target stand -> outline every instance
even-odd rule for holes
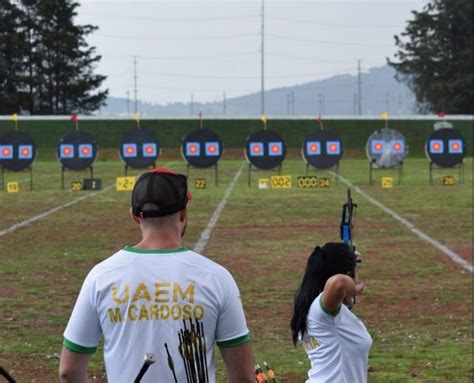
[[[142,129],[131,129],[124,134],[121,141],[119,149],[119,155],[124,165],[124,170],[125,176],[128,176],[128,168],[139,169],[147,168],[149,167],[156,168],[156,161],[160,153],[160,146],[158,142],[149,131]]]
[[[337,134],[331,131],[321,130],[306,137],[301,150],[303,159],[306,164],[306,176],[309,175],[310,170],[314,170],[316,173],[318,170],[325,171],[329,171],[333,170],[335,174],[334,180],[336,185],[338,183],[339,163],[343,154],[343,146],[342,141]]]
[[[61,187],[64,191],[64,178],[66,170],[77,171],[89,170],[91,179],[94,179],[93,165],[97,157],[98,147],[91,134],[80,131],[76,131],[65,134],[58,143],[57,152],[57,158],[61,165]]]
[[[403,166],[404,160],[408,153],[408,145],[403,134],[393,129],[385,128],[376,131],[369,137],[366,146],[366,154],[369,161],[369,185],[373,185],[373,171],[391,169],[398,170],[398,185],[401,185],[403,180]]]
[[[459,183],[464,184],[465,180],[464,173],[464,166],[463,161],[458,164],[454,166],[450,167],[453,169],[458,168],[458,177]],[[430,185],[433,185],[433,171],[436,170],[442,170],[447,168],[445,167],[441,167],[434,163],[434,162],[430,161],[429,168],[429,179]]]
[[[277,169],[278,174],[281,175],[282,171],[282,164],[286,156],[287,149],[286,144],[281,136],[277,132],[270,130],[262,130],[254,133],[249,136],[246,141],[245,153],[245,157],[249,164],[248,169],[248,187],[251,187],[251,175],[252,171],[261,170],[268,171]]]
[[[403,172],[403,161],[401,161],[398,165],[387,168],[386,167],[382,167],[382,168],[377,166],[375,161],[371,161],[369,167],[369,185],[373,185],[373,172],[379,170],[398,170],[398,180],[396,184],[401,185],[403,181],[404,170]]]
[[[32,164],[36,158],[37,154],[37,149],[36,144],[31,136],[27,133],[15,130],[7,133],[0,137],[0,165],[2,169],[1,174],[1,187],[4,191],[4,183],[5,171],[20,172],[27,170],[30,175],[30,191],[33,191],[33,171]]]
[[[18,172],[22,172],[25,170],[27,170],[30,176],[30,191],[34,190],[33,189],[33,171],[32,166],[28,166],[28,167],[20,171],[15,171]],[[3,192],[5,185],[4,179],[5,177],[4,172],[5,174],[5,168],[8,172],[8,169],[4,166],[2,164],[1,169],[2,167],[1,176],[1,185],[0,187]]]
[[[459,183],[464,183],[464,166],[463,159],[465,152],[465,140],[461,133],[450,127],[439,128],[433,132],[426,142],[425,147],[425,153],[430,162],[429,163],[429,181],[430,185],[433,185],[433,171],[451,168],[453,169],[458,168]]]
[[[206,169],[213,168],[214,170],[215,186],[218,187],[219,183],[219,171],[218,162],[222,155],[223,151],[223,145],[221,139],[214,131],[207,129],[201,127],[189,133],[182,141],[181,151],[183,158],[186,162],[186,174],[189,178],[190,169]]]

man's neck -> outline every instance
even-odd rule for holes
[[[182,247],[181,237],[162,235],[146,235],[144,232],[143,239],[134,247],[142,249],[174,249]]]

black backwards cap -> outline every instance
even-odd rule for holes
[[[166,168],[156,168],[151,171],[143,174],[138,179],[134,186],[132,194],[132,211],[135,216],[141,216],[144,218],[161,217],[173,214],[185,208],[188,201],[192,199],[191,193],[187,189],[187,179],[185,175],[178,174],[171,170]],[[145,204],[151,204],[155,206],[147,206],[144,211]]]

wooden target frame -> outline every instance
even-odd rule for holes
[[[154,137],[152,133],[147,130],[139,128],[127,130],[122,137],[118,150],[119,156],[124,164],[124,170],[125,176],[128,176],[128,168],[139,169],[147,168],[149,167],[156,168],[156,162],[161,152],[161,147],[158,141]]]
[[[218,164],[223,152],[223,144],[221,138],[212,130],[202,128],[202,120],[201,123],[201,127],[192,131],[182,139],[181,152],[182,156],[186,163],[186,175],[189,176],[190,169],[204,169],[213,168],[214,170],[215,186],[218,187],[219,183],[219,168]]]
[[[308,134],[301,149],[301,155],[306,164],[306,176],[308,176],[311,168],[316,172],[319,171],[327,171],[334,170],[335,175],[334,179],[336,184],[338,183],[339,163],[342,158],[344,150],[342,141],[339,136],[334,132],[326,130],[322,130]]]
[[[282,165],[286,157],[287,151],[286,143],[278,133],[272,130],[263,129],[253,133],[247,137],[244,154],[245,158],[249,164],[248,169],[248,187],[251,187],[251,175],[252,171],[271,171],[277,169],[278,174],[281,175],[282,171]]]
[[[63,191],[65,187],[64,182],[65,173],[67,170],[76,171],[83,171],[88,169],[90,173],[90,178],[93,179],[94,175],[93,164],[94,164],[98,154],[98,147],[92,135],[86,132],[77,130],[65,134],[58,143],[56,154],[57,158],[61,165],[61,187]]]
[[[4,190],[5,178],[5,171],[17,172],[28,171],[30,178],[30,191],[33,191],[33,169],[32,165],[36,159],[38,153],[36,144],[32,137],[28,133],[16,130],[5,133],[5,134],[0,137],[0,155],[1,177],[1,189]]]
[[[459,183],[465,183],[464,172],[464,163],[463,161],[466,150],[465,140],[462,134],[448,125],[449,126],[436,129],[430,136],[425,143],[425,154],[429,162],[429,181],[430,185],[433,185],[433,170],[442,170],[452,168],[458,168],[458,173]]]
[[[404,160],[408,154],[408,144],[403,134],[396,130],[385,127],[385,128],[377,130],[370,135],[366,143],[366,154],[369,161],[369,185],[373,185],[373,172],[379,170],[398,170],[398,185],[401,185],[403,181],[404,169]]]

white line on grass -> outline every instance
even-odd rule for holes
[[[26,226],[34,222],[50,215],[54,213],[67,207],[71,206],[88,198],[95,196],[108,190],[115,186],[115,182],[114,184],[108,186],[102,190],[97,192],[92,192],[84,196],[77,198],[62,205],[58,206],[40,214],[39,214],[21,222],[15,224],[4,230],[0,231],[0,236],[3,236],[25,226]]]
[[[28,225],[38,220],[48,216],[54,213],[67,207],[71,206],[88,198],[95,196],[104,192],[117,185],[114,183],[100,191],[91,193],[80,197],[68,202],[65,204],[58,206],[40,214],[39,214],[21,222],[15,224],[11,226],[6,229],[0,231],[0,237],[12,232],[20,228]],[[173,161],[165,164],[164,166],[167,167],[171,166],[175,162]]]
[[[412,232],[422,239],[426,241],[436,248],[440,250],[452,260],[464,268],[472,273],[473,271],[473,265],[465,260],[446,246],[434,239],[429,236],[407,220],[399,215],[395,212],[384,205],[363,191],[358,187],[353,185],[350,181],[339,175],[336,175],[339,179],[343,181],[346,185],[354,189],[371,203],[390,215],[394,219],[406,227]]]
[[[207,226],[201,235],[194,247],[194,251],[198,253],[202,252],[206,246],[210,238],[213,229],[219,219],[221,214],[234,187],[237,181],[242,173],[245,163],[243,163],[239,170],[235,175],[232,181],[219,204],[208,222]]]

